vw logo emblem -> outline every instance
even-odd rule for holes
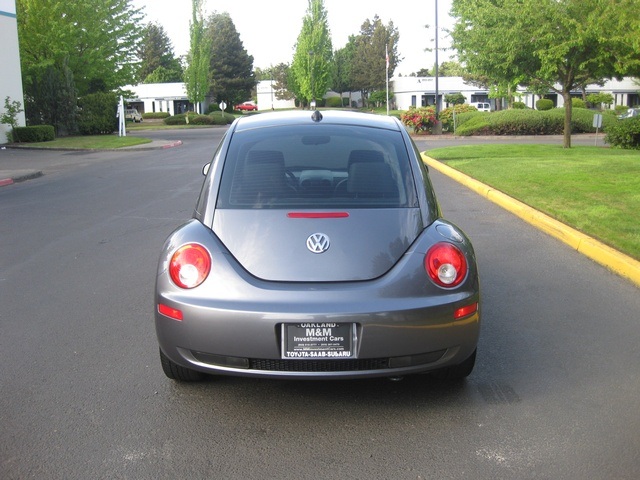
[[[330,245],[330,240],[328,236],[322,233],[314,233],[307,238],[306,244],[308,249],[313,253],[319,254],[325,252],[329,249]]]

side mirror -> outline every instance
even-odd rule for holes
[[[208,163],[204,165],[202,169],[202,173],[205,177],[208,174],[211,164],[212,163]]]

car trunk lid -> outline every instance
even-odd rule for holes
[[[251,274],[261,279],[271,281],[310,282],[361,281],[379,277],[387,272],[401,257],[423,229],[420,212],[418,208],[389,208],[385,209],[355,209],[325,212],[253,209],[218,209],[214,215],[213,230],[237,261]]]

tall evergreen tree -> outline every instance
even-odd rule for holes
[[[162,26],[154,23],[149,23],[142,32],[142,38],[137,51],[140,62],[137,78],[141,83],[159,83],[178,82],[182,81],[183,75],[183,70],[179,59],[175,58],[171,41]]]
[[[298,37],[293,61],[291,67],[291,71],[294,82],[291,86],[297,97],[306,102],[323,97],[331,83],[332,42],[328,25],[327,14],[323,0],[308,0],[308,7],[301,31]]]
[[[217,103],[224,100],[230,105],[242,102],[249,98],[256,82],[253,72],[253,57],[247,53],[233,22],[228,13],[214,13],[208,18],[206,34],[210,41],[211,49],[210,70],[211,74],[210,91]]]
[[[368,18],[362,25],[360,35],[355,39],[356,49],[352,67],[352,78],[354,87],[363,92],[363,98],[366,98],[368,92],[386,88],[386,56],[388,52],[389,64],[389,77],[392,77],[397,65],[401,60],[398,56],[397,49],[399,34],[392,21],[385,27],[377,14],[371,22]]]

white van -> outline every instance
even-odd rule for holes
[[[474,102],[469,104],[474,107],[479,111],[486,112],[490,112],[491,108],[490,103],[486,102]]]

